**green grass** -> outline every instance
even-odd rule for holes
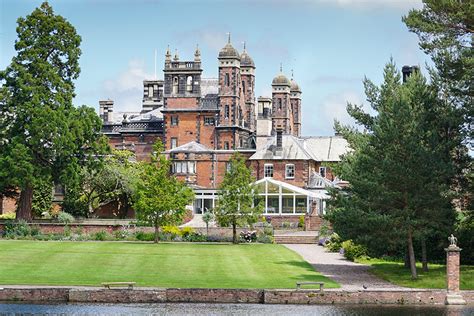
[[[266,244],[244,244],[240,245],[220,244],[165,243],[159,244],[132,242],[50,242],[28,241],[0,241],[0,284],[19,285],[74,285],[99,286],[101,282],[136,281],[138,286],[198,288],[295,288],[296,281],[314,281],[325,282],[325,287],[331,288],[340,287],[337,283],[321,275],[297,254],[280,245]]]
[[[357,262],[368,264],[372,266],[371,272],[376,275],[394,284],[406,287],[415,288],[446,289],[446,266],[437,264],[429,264],[429,272],[423,272],[421,268],[421,263],[417,264],[417,268],[418,280],[412,280],[410,270],[405,268],[403,263],[378,259],[359,259]],[[462,290],[474,290],[474,266],[461,266],[461,275],[460,286]]]

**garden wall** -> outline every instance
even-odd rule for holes
[[[161,303],[165,302],[222,303],[295,304],[387,304],[410,305],[445,305],[446,290],[416,290],[394,291],[383,290],[369,291],[352,291],[328,290],[321,292],[314,290],[270,290],[248,289],[184,289],[174,288],[162,289],[158,288],[124,289],[83,288],[49,287],[18,287],[12,288],[0,288],[0,301],[35,302],[71,302],[90,303],[94,302],[107,303]],[[462,295],[468,304],[474,304],[474,291],[462,291]]]

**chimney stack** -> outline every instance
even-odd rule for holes
[[[408,66],[406,65],[402,67],[403,81],[404,84],[412,74],[416,72],[419,72],[419,67],[417,66]]]
[[[103,101],[99,101],[100,108],[99,109],[99,114],[103,122],[112,122],[113,120],[113,109],[114,101],[112,100],[101,100]]]

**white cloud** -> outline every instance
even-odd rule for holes
[[[108,98],[114,100],[114,111],[139,111],[141,108],[141,103],[143,91],[143,80],[155,77],[152,73],[148,73],[143,60],[133,59],[129,61],[127,68],[123,71],[115,78],[109,79],[104,81],[101,93],[101,96],[104,100]]]

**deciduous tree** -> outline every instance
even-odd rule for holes
[[[193,191],[183,183],[170,174],[170,163],[162,153],[164,147],[159,140],[153,147],[153,153],[150,162],[143,163],[143,170],[141,174],[141,180],[137,187],[134,200],[134,208],[139,221],[155,228],[155,243],[159,242],[159,228],[164,225],[171,225],[180,222],[184,217],[186,210],[186,206],[190,204],[194,197]]]
[[[236,230],[237,226],[250,225],[254,224],[258,219],[259,215],[263,213],[262,203],[258,203],[259,197],[257,187],[253,185],[255,179],[251,176],[251,171],[245,164],[244,158],[238,153],[235,153],[229,161],[230,166],[219,188],[217,204],[215,211],[216,221],[222,226],[231,226],[233,231],[233,243],[238,243],[237,233]]]

